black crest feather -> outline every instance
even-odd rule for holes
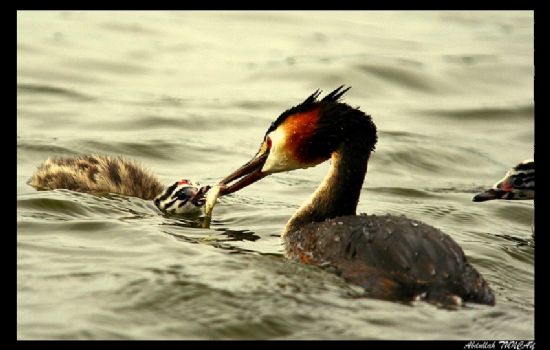
[[[277,128],[285,119],[291,115],[308,111],[322,103],[335,103],[339,102],[339,100],[351,87],[344,88],[345,85],[342,85],[327,95],[321,100],[317,100],[322,91],[323,90],[317,90],[298,105],[295,106],[289,109],[284,112],[271,124],[266,133],[266,135]]]
[[[338,102],[339,99],[350,89],[351,89],[351,86],[344,89],[343,89],[345,85],[341,85],[336,89],[323,98],[322,101],[329,102]]]
[[[518,171],[525,170],[534,170],[535,168],[535,166],[534,161],[527,161],[523,162],[514,167],[514,170]]]

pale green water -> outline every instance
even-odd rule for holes
[[[533,81],[533,12],[197,12],[18,12],[17,200],[18,338],[229,339],[239,338],[300,339],[509,339],[534,337],[534,247],[530,244],[533,201],[472,203],[473,194],[500,179],[508,167],[533,156],[534,122]],[[358,212],[404,214],[435,226],[452,235],[494,289],[498,301],[495,307],[471,305],[455,313],[421,303],[412,307],[390,302],[352,298],[358,291],[326,271],[285,261],[281,254],[279,233],[290,216],[319,184],[328,166],[274,175],[224,200],[216,207],[212,229],[189,228],[185,221],[161,216],[150,202],[135,198],[104,198],[62,190],[38,192],[26,184],[37,165],[49,156],[88,153],[119,154],[142,161],[166,184],[187,176],[208,184],[219,180],[254,155],[270,121],[320,87],[326,92],[342,84],[352,85],[345,101],[371,114],[379,129],[379,142],[371,161]]]

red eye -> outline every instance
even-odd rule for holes
[[[266,145],[268,149],[270,149],[272,145],[272,142],[270,137],[267,137],[266,141]]]
[[[189,181],[184,179],[184,180],[179,181],[178,184],[180,185],[189,184]]]

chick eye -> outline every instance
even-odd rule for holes
[[[191,187],[187,187],[179,190],[179,191],[175,193],[175,197],[180,200],[186,200],[193,196],[193,188]]]
[[[272,145],[272,141],[270,137],[268,136],[266,140],[266,145],[268,149],[270,149]]]
[[[520,186],[522,184],[522,180],[518,178],[515,178],[513,181],[513,185],[516,186]]]

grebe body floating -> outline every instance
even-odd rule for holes
[[[32,186],[38,189],[66,189],[74,191],[99,195],[112,193],[141,198],[147,200],[154,200],[154,204],[162,211],[171,214],[184,214],[200,212],[205,202],[204,193],[208,190],[208,186],[202,187],[196,182],[187,179],[179,181],[168,187],[163,186],[159,180],[139,163],[125,158],[99,155],[85,155],[69,157],[51,157],[41,164],[28,182]]]
[[[300,104],[282,113],[269,127],[255,156],[248,162],[220,182],[220,194],[225,195],[235,192],[271,174],[314,166],[331,158],[331,166],[328,174],[309,200],[290,218],[282,234],[286,257],[300,262],[330,267],[349,282],[364,287],[369,296],[382,299],[406,301],[421,299],[432,303],[454,306],[466,301],[491,305],[495,305],[495,298],[486,281],[468,261],[462,249],[450,236],[431,226],[402,216],[382,215],[356,215],[356,209],[371,153],[377,141],[376,127],[371,118],[359,109],[340,102],[340,98],[349,89],[342,86],[319,100],[319,90]]]

